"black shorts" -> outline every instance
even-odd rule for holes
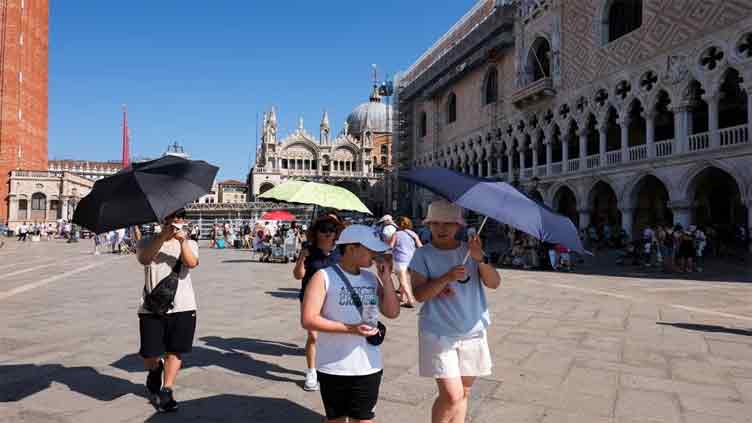
[[[358,420],[370,420],[375,417],[374,410],[378,399],[383,370],[370,375],[360,376],[340,376],[317,372],[322,400],[324,405],[327,419],[332,420],[344,417],[348,417]]]
[[[196,311],[187,311],[168,314],[167,316],[160,316],[152,314],[139,314],[139,324],[141,344],[139,354],[145,358],[161,357],[166,353],[174,353],[178,354],[189,353],[192,347],[196,325]]]

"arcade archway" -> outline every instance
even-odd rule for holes
[[[691,200],[692,214],[692,222],[700,226],[716,226],[720,228],[728,228],[741,224],[748,225],[746,208],[742,202],[739,185],[735,178],[727,172],[716,167],[708,167],[695,176],[689,186],[688,196]]]
[[[621,225],[621,214],[618,208],[618,200],[615,192],[609,184],[603,181],[599,181],[592,187],[589,197],[589,204],[592,208],[591,217],[591,224],[597,227],[603,225]]]
[[[633,228],[634,233],[639,234],[646,228],[660,225],[669,226],[673,224],[674,220],[673,213],[669,207],[669,203],[670,199],[668,191],[664,183],[659,179],[652,175],[646,175],[634,186],[631,196],[634,207]]]
[[[553,198],[552,205],[555,211],[570,218],[575,225],[575,226],[579,226],[579,216],[577,210],[577,201],[575,193],[568,187],[562,185],[556,192]]]

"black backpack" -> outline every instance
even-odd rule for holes
[[[149,293],[144,285],[144,308],[149,311],[155,314],[165,316],[170,309],[174,308],[174,301],[179,282],[179,276],[182,269],[182,261],[179,257],[169,276],[163,278]]]

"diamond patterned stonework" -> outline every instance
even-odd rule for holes
[[[603,0],[567,0],[562,2],[562,81],[564,90],[576,89],[618,71],[627,65],[646,61],[666,51],[679,46],[695,37],[698,32],[708,33],[722,29],[747,17],[752,13],[752,0],[647,0],[643,2],[645,7],[643,25],[639,29],[605,45],[601,41],[601,25],[598,19]]]

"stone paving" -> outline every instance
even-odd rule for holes
[[[10,241],[0,252],[0,406],[0,422],[321,422],[323,410],[319,394],[302,391],[304,334],[299,325],[297,283],[290,278],[291,266],[250,262],[248,252],[201,249],[201,266],[193,274],[199,302],[197,340],[178,381],[176,395],[181,404],[178,414],[157,415],[142,394],[145,375],[137,356],[138,340],[136,309],[143,274],[134,257],[92,256],[90,240],[71,245],[57,241],[23,245]],[[479,380],[473,392],[469,422],[609,423],[739,423],[752,421],[752,286],[748,267],[724,264],[714,273],[657,278],[641,269],[629,268],[606,276],[589,269],[586,275],[502,270],[503,287],[489,294],[493,323],[488,334],[495,365],[493,376]],[[404,309],[398,321],[389,322],[389,335],[384,347],[386,369],[376,416],[380,422],[428,422],[435,389],[433,381],[417,377],[416,311]]]

